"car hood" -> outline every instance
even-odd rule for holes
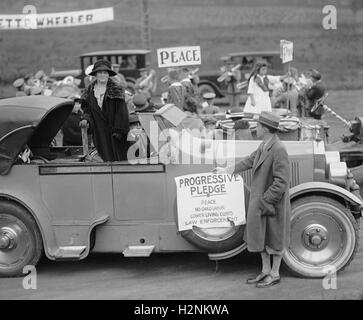
[[[72,100],[53,97],[39,96],[29,96],[25,97],[19,97],[0,100],[0,175],[6,174],[10,171],[12,164],[16,161],[19,154],[26,145],[30,147],[47,147],[61,127],[72,111],[74,102]]]

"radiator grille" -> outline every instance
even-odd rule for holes
[[[290,188],[300,184],[299,171],[299,163],[295,161],[291,161],[290,164]],[[245,171],[242,174],[242,176],[246,185],[249,187],[250,187],[252,180],[252,169]]]

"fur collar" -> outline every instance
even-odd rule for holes
[[[115,83],[112,79],[109,79],[107,83],[107,87],[106,91],[105,96],[110,99],[125,99],[125,92],[123,88]],[[97,80],[94,80],[88,87],[85,91],[82,97],[82,99],[86,100],[93,91]]]

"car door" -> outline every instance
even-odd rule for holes
[[[113,191],[113,200],[115,211],[115,219],[120,221],[127,222],[157,221],[162,220],[166,217],[167,209],[165,204],[166,202],[165,165],[158,163],[152,163],[148,161],[144,164],[132,164],[126,161],[124,162],[116,162],[112,163]]]

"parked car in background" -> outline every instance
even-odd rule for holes
[[[186,137],[192,144],[180,144],[178,149],[173,146],[175,134],[163,140],[164,144],[154,137],[139,139],[140,150],[150,150],[136,162],[104,162],[69,151],[67,147],[52,147],[51,142],[73,110],[73,100],[42,96],[29,96],[0,100],[0,277],[21,275],[25,265],[36,265],[43,254],[50,260],[78,260],[86,258],[90,252],[110,252],[122,254],[126,257],[149,256],[153,253],[180,252],[205,252],[213,260],[226,259],[242,252],[246,247],[243,238],[245,225],[233,225],[216,228],[201,228],[194,226],[191,230],[179,231],[177,220],[177,192],[174,178],[195,173],[211,173],[216,161],[239,158],[248,155],[258,147],[261,141],[233,140],[204,140],[194,136]],[[363,202],[345,163],[340,161],[339,152],[326,152],[323,141],[284,141],[290,158],[290,198],[292,207],[291,226],[291,242],[284,255],[285,265],[295,274],[306,277],[322,277],[333,268],[338,271],[344,269],[352,260],[357,252],[359,241],[359,224]],[[154,113],[141,113],[137,115],[141,126],[138,130],[139,134],[153,132],[157,129],[164,133],[166,128],[180,134],[174,108],[168,105]],[[245,204],[247,209],[252,173],[250,169],[242,174],[245,185]],[[178,162],[177,159],[194,159],[192,163]],[[179,151],[179,158],[174,156],[174,150]]]
[[[285,73],[285,67],[282,63],[279,51],[255,51],[251,52],[242,52],[230,53],[225,56],[231,58],[232,58],[235,64],[236,65],[240,64],[241,65],[239,69],[241,73],[242,82],[247,81],[254,66],[257,61],[263,61],[267,63],[269,67],[269,74],[274,75],[279,75]],[[214,92],[219,99],[225,96],[227,91],[227,87],[225,83],[216,81],[221,74],[220,71],[213,71],[211,72],[204,72],[199,74],[200,81],[198,85],[201,95],[206,92]],[[244,98],[244,102],[246,99],[246,89],[244,89]],[[244,87],[247,88],[247,82]]]
[[[80,55],[80,69],[72,70],[52,70],[50,77],[60,80],[68,76],[72,76],[81,80],[80,88],[84,88],[85,69],[90,65],[94,64],[97,60],[102,59],[108,60],[112,64],[116,64],[120,65],[119,71],[125,78],[128,84],[128,88],[133,89],[136,79],[140,77],[140,73],[139,69],[144,68],[150,65],[150,51],[142,49],[130,49],[126,50],[109,50],[85,53]]]

